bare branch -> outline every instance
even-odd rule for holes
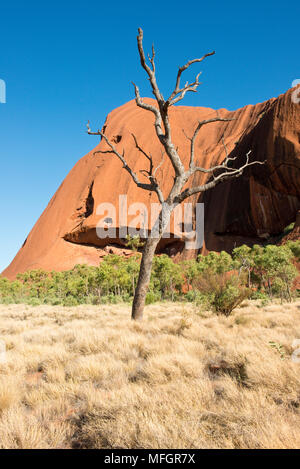
[[[194,59],[189,61],[183,66],[179,68],[177,76],[175,90],[173,91],[177,92],[180,87],[180,81],[182,73],[189,68],[192,64],[202,62],[206,57],[211,56],[215,54],[215,51],[213,51],[213,52],[205,54],[199,59]]]
[[[184,134],[188,140],[190,140],[191,144],[190,149],[190,158],[189,169],[190,175],[196,171],[209,172],[211,171],[200,167],[195,167],[194,164],[195,141],[195,140],[201,128],[205,125],[215,122],[229,122],[234,120],[236,119],[215,117],[215,118],[208,119],[200,121],[198,123],[197,127],[196,127],[192,137],[188,137],[183,129]]]
[[[156,81],[155,70],[153,70],[147,65],[143,48],[143,31],[139,27],[137,41],[141,64],[149,78],[153,93],[158,104],[158,108],[144,103],[140,96],[138,87],[134,84],[137,105],[155,114],[155,127],[157,135],[161,143],[164,147],[174,169],[176,177],[182,176],[185,172],[184,167],[176,149],[172,141],[171,134],[171,128],[168,116],[168,108],[162,94],[159,89]],[[162,129],[162,122],[164,127],[164,133]],[[153,62],[154,64],[154,57]]]
[[[155,63],[154,61],[155,57],[155,53],[154,44],[152,44],[152,54],[151,58],[149,54],[148,53],[148,58],[152,66],[152,70],[154,74],[155,72]]]
[[[154,61],[155,53],[153,45],[152,48],[152,59],[150,59],[151,65],[152,63],[153,70],[147,65],[143,48],[143,30],[140,28],[138,28],[138,35],[137,37],[138,49],[140,57],[141,64],[144,69],[148,75],[152,89],[152,91],[158,103],[162,104],[164,101],[163,97],[159,89],[156,81]]]
[[[200,76],[202,72],[200,72],[196,77],[195,81],[194,82],[190,84],[187,82],[184,87],[177,92],[179,93],[176,93],[174,98],[170,100],[170,98],[167,100],[166,105],[171,106],[182,100],[187,92],[197,92],[197,89],[200,84],[199,80],[199,76]]]
[[[199,59],[194,59],[189,61],[183,66],[179,68],[177,75],[175,88],[168,99],[165,103],[166,107],[173,105],[184,98],[185,94],[188,92],[196,92],[199,85],[200,85],[199,81],[199,77],[201,74],[201,72],[197,75],[195,81],[189,85],[188,81],[182,89],[180,86],[181,76],[183,72],[189,68],[192,64],[202,62],[206,57],[214,55],[215,51],[206,54]]]
[[[137,174],[130,168],[125,158],[125,152],[123,149],[123,154],[120,154],[116,148],[102,131],[98,130],[96,132],[92,132],[90,128],[90,124],[88,120],[87,127],[88,131],[86,132],[90,135],[98,135],[102,137],[110,148],[110,150],[101,150],[94,152],[94,154],[99,153],[108,154],[108,153],[116,155],[122,163],[124,168],[130,175],[137,186],[137,187],[141,188],[145,190],[152,191],[156,192],[160,201],[163,197],[160,189],[154,181],[152,181],[148,184],[141,183],[138,178]]]
[[[199,168],[198,170],[202,172],[207,173],[211,172],[213,177],[213,180],[203,185],[189,188],[183,191],[176,199],[176,203],[180,203],[189,197],[195,194],[206,191],[216,186],[220,182],[230,178],[242,176],[244,169],[256,164],[263,165],[267,162],[265,161],[257,161],[249,162],[249,158],[251,153],[251,149],[246,155],[246,163],[242,166],[238,168],[231,168],[225,165],[220,165],[207,169]],[[216,176],[212,173],[217,169],[221,169],[226,171]]]
[[[155,176],[155,175],[158,170],[162,165],[164,161],[164,154],[165,154],[162,150],[162,157],[161,161],[158,166],[154,169],[153,175]]]
[[[228,153],[227,147],[224,140],[224,135],[222,138],[222,143],[224,147],[225,151],[226,157],[223,163],[224,167],[229,161],[235,161],[237,159],[237,155],[236,157],[230,157]]]
[[[159,109],[152,105],[144,102],[141,97],[140,94],[138,86],[134,83],[132,82],[133,85],[135,90],[135,99],[137,106],[142,108],[153,113],[155,116],[155,127],[158,138],[161,139],[164,135],[161,124],[162,124],[161,114],[160,113]]]
[[[132,83],[135,89],[136,104],[140,107],[144,109],[153,112],[157,117],[159,114],[159,110],[154,106],[150,104],[144,102],[140,95],[139,88],[133,81]]]
[[[139,107],[152,112],[155,116],[155,125],[156,133],[161,143],[164,147],[167,154],[173,166],[176,175],[184,174],[184,167],[178,154],[171,140],[171,130],[167,114],[160,108],[159,109],[147,103],[144,103],[141,97],[140,98],[139,88],[133,83],[135,89],[136,103]],[[163,132],[162,127],[162,118],[164,123],[165,133]]]
[[[135,142],[136,148],[148,159],[149,163],[149,170],[140,170],[140,172],[146,176],[150,181],[153,186],[154,187],[160,201],[162,203],[164,202],[164,198],[163,195],[156,178],[155,177],[156,172],[158,168],[162,163],[153,171],[154,166],[153,165],[153,159],[151,154],[148,155],[138,143],[136,136],[132,133],[133,138]]]
[[[151,154],[148,155],[139,145],[136,137],[133,133],[131,134],[133,138],[137,149],[147,158],[150,163],[150,174],[152,174],[153,164],[152,158]]]

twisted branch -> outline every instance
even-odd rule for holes
[[[124,169],[128,172],[135,183],[137,187],[141,188],[145,190],[152,191],[156,192],[161,203],[164,201],[162,193],[157,183],[153,180],[148,184],[143,183],[139,181],[137,174],[131,169],[127,162],[125,158],[125,150],[123,150],[123,154],[120,153],[103,132],[98,129],[95,133],[91,131],[89,120],[87,126],[88,131],[86,132],[90,135],[97,135],[102,137],[110,148],[110,150],[101,150],[94,152],[94,154],[98,153],[109,154],[113,154],[117,156],[122,163]]]

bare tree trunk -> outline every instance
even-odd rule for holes
[[[140,267],[139,276],[132,307],[132,319],[137,320],[141,320],[143,317],[143,312],[145,304],[146,295],[147,293],[151,275],[152,265],[153,259],[157,245],[158,245],[160,238],[153,238],[149,237],[146,242],[144,248]]]
[[[288,301],[291,302],[292,300],[290,289],[288,283],[288,281],[286,281],[286,285],[288,297]]]
[[[132,308],[132,319],[137,320],[141,320],[143,317],[143,311],[144,309],[146,296],[151,276],[153,258],[158,244],[162,237],[169,223],[172,211],[173,211],[174,207],[172,203],[164,203],[160,213],[146,241],[143,251],[137,286],[135,292]]]

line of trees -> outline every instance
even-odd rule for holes
[[[219,313],[230,314],[233,308],[246,298],[270,298],[279,297],[283,301],[292,301],[293,297],[299,293],[293,286],[295,278],[300,274],[296,266],[300,259],[300,240],[280,246],[271,245],[263,246],[255,245],[251,248],[244,245],[233,250],[232,254],[211,252],[206,256],[199,255],[197,259],[175,263],[166,255],[159,255],[154,257],[149,289],[146,300],[147,303],[163,300],[184,300],[204,303]],[[133,251],[132,256],[125,258],[114,255],[107,255],[98,267],[78,265],[71,270],[62,272],[35,270],[20,274],[14,282],[0,277],[0,303],[13,303],[46,304],[71,306],[81,304],[116,303],[122,301],[132,301],[136,288],[141,258],[141,254]]]

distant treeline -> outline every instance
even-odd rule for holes
[[[299,273],[296,266],[300,259],[300,240],[280,246],[272,245],[263,246],[255,245],[251,248],[245,245],[234,249],[232,255],[223,251],[219,253],[211,252],[206,256],[199,255],[197,259],[175,263],[166,255],[155,256],[152,271],[151,281],[147,298],[147,303],[163,300],[180,300],[193,301],[206,304],[218,312],[226,314],[246,297],[266,299],[276,297],[289,302],[300,293],[294,287],[294,282]],[[72,306],[80,304],[91,304],[116,303],[120,301],[128,302],[132,300],[137,282],[141,254],[134,251],[132,256],[126,258],[111,254],[106,256],[98,267],[77,264],[72,270],[62,272],[35,270],[20,274],[14,282],[0,277],[0,303],[25,303],[33,305],[46,304]]]

